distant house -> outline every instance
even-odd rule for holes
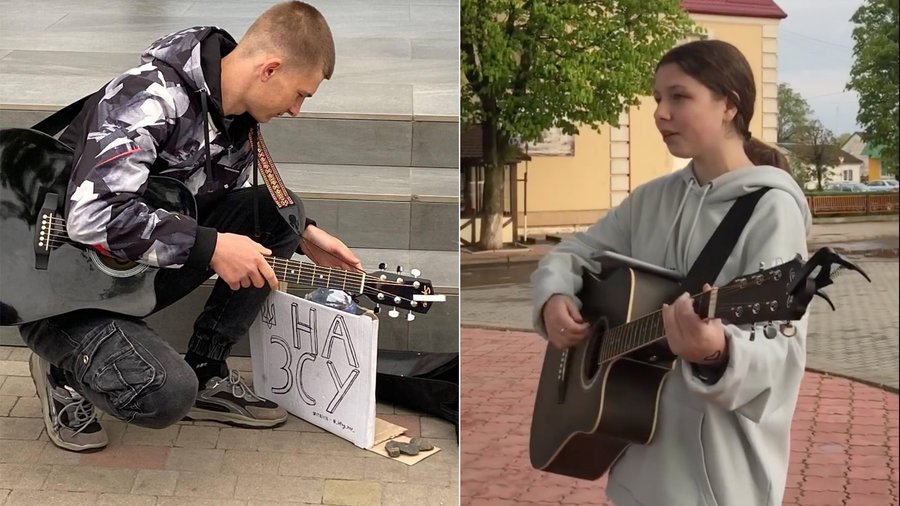
[[[861,160],[863,164],[861,175],[862,181],[875,181],[882,178],[881,152],[881,147],[868,145],[864,139],[862,132],[855,132],[840,148]]]
[[[861,176],[865,165],[864,161],[836,145],[825,146],[825,163],[828,167],[822,177],[823,186],[831,182],[849,181],[856,182],[861,182]],[[779,143],[778,147],[789,160],[794,161],[799,156],[808,155],[813,146],[794,143]],[[817,180],[815,176],[805,183],[805,189],[816,189]],[[814,174],[814,166],[807,164],[807,168]]]

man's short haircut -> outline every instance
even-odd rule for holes
[[[309,4],[298,1],[290,1],[275,5],[264,12],[247,30],[241,42],[251,53],[275,50],[281,52],[288,65],[303,70],[321,69],[325,79],[330,79],[334,71],[335,59],[334,41],[329,26],[320,12]]]

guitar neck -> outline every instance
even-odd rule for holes
[[[273,269],[278,279],[285,282],[298,284],[304,286],[319,288],[320,287],[340,290],[356,294],[363,294],[367,275],[362,272],[357,272],[321,266],[311,263],[273,257],[266,257],[267,261]]]
[[[623,356],[655,343],[666,337],[661,310],[657,310],[651,313],[609,330],[603,340],[600,353],[600,363],[604,363]],[[715,309],[715,298],[716,290],[699,294],[692,298],[695,310],[700,315],[706,315],[711,304]]]

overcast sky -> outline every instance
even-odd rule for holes
[[[853,42],[851,37],[854,26],[849,19],[864,0],[774,0],[788,15],[780,22],[778,42],[778,80],[788,84],[805,98],[813,110],[814,116],[836,135],[861,129],[856,122],[858,107],[858,98],[855,92],[844,92],[853,61]]]

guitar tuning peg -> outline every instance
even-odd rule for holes
[[[796,329],[791,322],[785,322],[780,327],[781,333],[786,337],[793,337],[796,333]]]
[[[376,315],[377,314],[380,312],[380,306],[379,304],[375,304],[373,311]]]
[[[749,340],[750,342],[755,341],[756,331],[756,326],[754,325],[751,330],[751,334]]]
[[[386,264],[383,262],[382,262],[378,264],[378,269],[380,270],[384,270],[386,268]]]
[[[766,263],[763,261],[762,260],[759,264],[759,269],[760,271],[765,270],[766,266]]]
[[[410,322],[415,320],[415,314],[410,311],[407,315],[407,321]]]
[[[421,271],[418,269],[412,269],[410,272],[413,277],[418,277],[421,275]]]
[[[398,274],[403,272],[403,270],[402,266],[399,266],[398,264],[396,272],[398,273]]]
[[[775,326],[770,322],[764,327],[764,335],[767,339],[771,339],[770,340],[775,338],[777,334],[777,330]]]
[[[391,309],[388,313],[388,315],[392,318],[396,318],[398,317],[400,313],[395,309]]]

